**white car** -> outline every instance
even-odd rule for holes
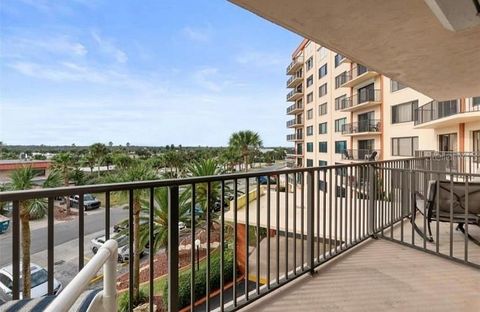
[[[48,295],[48,275],[47,270],[36,264],[32,263],[30,267],[31,269],[31,298],[37,298],[42,297]],[[11,264],[0,269],[0,301],[7,301],[12,300],[13,274],[13,268]],[[58,280],[54,279],[53,284],[54,289],[53,294],[56,295],[62,290],[62,284]],[[20,293],[19,295],[22,299],[22,276],[20,276]]]

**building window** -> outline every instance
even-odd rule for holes
[[[335,101],[335,110],[345,109],[345,103],[346,95],[342,95],[342,96],[336,98]]]
[[[303,146],[300,142],[300,144],[297,144],[297,154],[303,154]]]
[[[319,97],[321,97],[327,94],[327,83],[324,84],[319,87]]]
[[[344,126],[346,122],[346,118],[339,118],[341,119],[336,119],[335,122],[335,132],[342,132]]]
[[[313,160],[311,159],[307,159],[306,162],[306,166],[309,167],[313,167]]]
[[[397,138],[392,138],[392,156],[414,156],[416,150],[418,150],[418,137],[399,137]]]
[[[439,151],[447,151],[452,152],[457,150],[457,134],[455,133],[451,133],[449,134],[445,134],[439,135]]]
[[[322,142],[319,142],[319,153],[327,153],[327,145],[328,145],[326,141]]]
[[[306,135],[309,136],[313,135],[313,126],[308,126],[306,129]]]
[[[326,76],[327,74],[327,64],[325,64],[319,68],[319,79],[320,79]]]
[[[319,166],[327,166],[328,162],[323,160],[319,160]]]
[[[415,110],[418,108],[418,100],[413,101],[392,106],[392,124],[407,122],[414,121]]]
[[[310,57],[306,62],[306,69],[307,71],[311,69],[312,67],[313,69],[313,57]]]
[[[313,100],[313,92],[311,92],[307,94],[307,104],[312,102]]]
[[[327,113],[327,103],[322,103],[324,104],[320,104],[319,107],[319,116],[326,115]]]
[[[473,152],[479,155],[480,155],[480,130],[478,130],[472,132],[473,144]],[[474,162],[480,162],[480,157],[474,157]]]
[[[340,154],[344,152],[347,148],[347,141],[335,141],[335,152],[336,154]]]
[[[312,85],[313,83],[313,75],[311,75],[307,78],[306,82],[306,86],[308,87]]]
[[[394,92],[405,88],[407,87],[403,85],[399,82],[394,80],[389,81],[391,82],[390,84],[391,88],[391,92]]]
[[[306,143],[307,152],[313,152],[313,143],[311,142],[307,142],[309,143]]]
[[[480,96],[478,97],[474,97],[472,98],[472,102],[473,106],[475,106],[480,105]]]
[[[307,112],[307,120],[309,120],[313,118],[313,109],[309,109]]]
[[[327,122],[323,122],[325,123],[320,123],[319,126],[319,134],[326,134],[327,132]]]
[[[335,57],[335,67],[338,67],[343,60],[344,58],[344,56],[340,54],[336,54]]]
[[[347,73],[346,71],[340,74],[335,77],[335,87],[336,89],[340,87],[345,83],[347,82]]]

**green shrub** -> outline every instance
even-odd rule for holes
[[[128,312],[129,310],[129,292],[127,291],[122,294],[119,298],[118,307],[118,312]],[[149,296],[148,298],[147,290],[140,288],[139,296],[135,302],[134,303],[134,307],[136,307],[149,301]]]
[[[180,308],[188,306],[190,304],[191,282],[191,269],[183,271],[179,274],[179,287],[178,291],[179,299],[179,306]],[[196,263],[194,264],[195,268],[195,283],[194,287],[195,293],[195,302],[206,296],[206,269],[207,265],[206,260],[200,263],[199,269],[196,268]],[[220,288],[220,280],[222,277],[220,270],[220,253],[218,249],[210,255],[210,290],[213,291]],[[233,262],[233,251],[227,248],[224,252],[224,267],[223,274],[224,284],[231,282],[233,278],[234,263]],[[166,283],[162,292],[163,299],[166,311],[168,307],[168,284]]]

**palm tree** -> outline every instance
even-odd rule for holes
[[[258,148],[262,146],[262,141],[258,133],[248,130],[240,131],[232,134],[229,140],[229,146],[235,149],[240,152],[244,162],[245,170],[247,173],[248,169],[249,157],[253,150]]]
[[[113,147],[113,143],[111,140],[108,144],[111,149]]]
[[[23,288],[22,292],[23,298],[30,298],[31,294],[30,250],[31,240],[29,222],[32,214],[46,213],[47,207],[45,200],[39,199],[34,200],[19,201],[20,218],[22,233],[22,270]],[[11,184],[9,185],[12,190],[25,190],[33,188],[33,178],[38,174],[30,167],[23,167],[14,171],[11,175]],[[61,178],[57,171],[52,171],[47,178],[42,187],[53,187],[61,185]]]
[[[71,170],[73,168],[71,168],[74,163],[74,161],[71,153],[67,152],[62,152],[58,154],[53,158],[54,163],[54,167],[58,169],[60,172],[62,176],[63,180],[63,184],[64,186],[68,186],[69,185],[69,181]],[[70,197],[66,196],[66,201],[67,213],[70,214],[70,205],[69,198]]]
[[[202,212],[202,218],[205,218],[206,214],[209,209],[211,211],[215,203],[220,201],[221,195],[221,183],[218,181],[214,182],[210,182],[210,200],[208,203],[208,183],[200,183],[196,184],[196,198],[190,200],[195,200],[196,204],[201,208]],[[216,160],[212,159],[205,159],[196,161],[189,166],[188,170],[191,176],[204,176],[219,175],[223,173],[223,171],[220,165]],[[187,193],[191,193],[191,191]]]
[[[168,247],[168,205],[169,199],[168,192],[168,188],[156,188],[154,192],[154,217],[153,221],[154,243],[153,241],[154,252],[156,252],[163,247]],[[149,214],[150,210],[148,201],[144,200],[142,203],[140,218],[140,246],[145,246],[149,241],[149,235],[150,231],[149,226]],[[179,195],[179,220],[185,222],[189,219],[188,212],[190,208],[188,200],[190,195],[186,190]]]
[[[84,157],[83,161],[83,165],[88,166],[90,169],[90,173],[93,173],[93,169],[95,165],[96,161],[96,160],[93,154],[89,151]]]
[[[134,271],[133,274],[133,288],[134,302],[137,302],[140,294],[139,290],[140,256],[144,245],[140,245],[140,213],[142,205],[142,201],[148,198],[148,189],[138,189],[133,191],[133,238],[134,244],[133,255],[134,253],[133,262]],[[157,178],[155,171],[143,162],[136,162],[122,170],[118,171],[115,175],[108,175],[105,182],[114,183],[153,180]],[[129,197],[127,192],[119,192],[114,194],[124,200]]]
[[[96,143],[92,145],[89,147],[91,154],[95,157],[97,165],[98,171],[98,176],[100,176],[100,166],[104,157],[108,152],[108,150],[104,144],[100,143]]]
[[[122,169],[126,168],[131,164],[133,160],[126,154],[121,152],[116,152],[118,153],[113,154],[112,159],[113,157],[112,162],[116,167],[116,169]]]

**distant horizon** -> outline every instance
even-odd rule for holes
[[[226,1],[144,1],[140,3],[125,1],[22,1],[4,1],[0,7],[1,31],[0,74],[0,140],[13,145],[57,145],[72,144],[87,145],[91,142],[132,142],[144,146],[162,146],[159,142],[176,141],[189,146],[220,146],[228,143],[230,133],[246,129],[258,132],[266,146],[288,146],[285,109],[288,105],[285,99],[285,69],[291,60],[291,51],[303,40],[299,36],[252,14]]]

